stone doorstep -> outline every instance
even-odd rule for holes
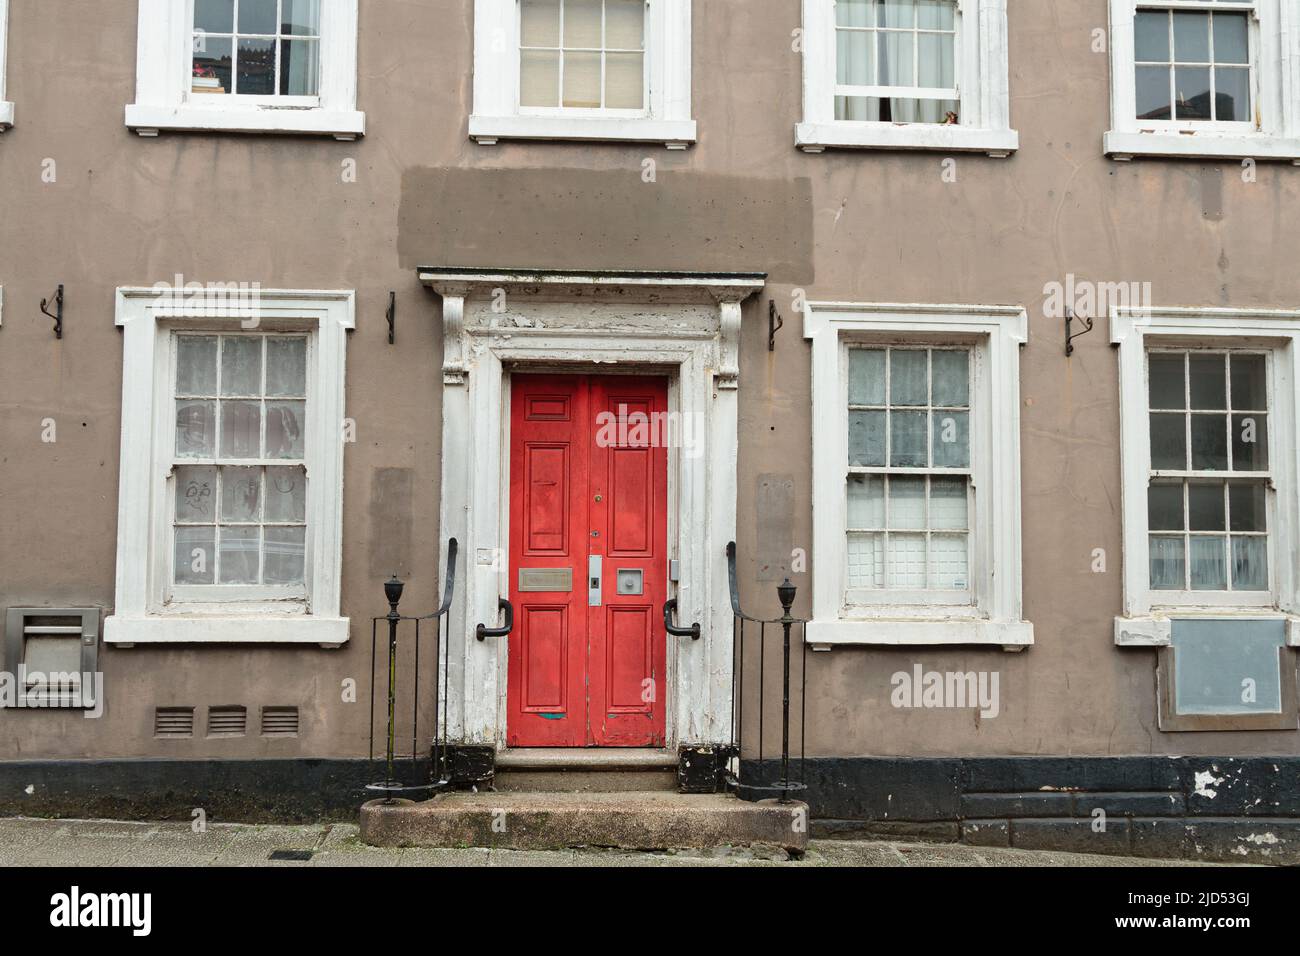
[[[444,793],[424,802],[398,801],[388,805],[378,799],[364,804],[360,813],[360,837],[368,845],[390,847],[485,847],[522,850],[535,850],[577,847],[612,847],[643,850],[758,845],[776,846],[800,855],[808,846],[808,808],[805,803],[747,802],[730,795],[693,795],[663,792],[609,793]]]
[[[678,754],[668,750],[636,748],[511,748],[499,751],[496,755],[495,764],[498,770],[524,771],[567,771],[588,770],[592,771],[671,770],[675,773],[678,765]]]

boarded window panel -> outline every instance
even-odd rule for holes
[[[1203,620],[1175,620],[1172,624],[1176,713],[1186,715],[1223,715],[1280,713],[1282,708],[1279,650],[1285,643],[1285,624],[1280,619],[1264,621]]]

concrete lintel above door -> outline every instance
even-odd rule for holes
[[[507,295],[521,295],[540,301],[571,301],[588,299],[648,303],[740,303],[763,288],[767,277],[765,273],[661,272],[649,271],[589,271],[542,269],[483,269],[460,267],[421,267],[418,271],[421,282],[445,297],[490,297],[503,289]]]

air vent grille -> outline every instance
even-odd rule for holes
[[[262,721],[261,728],[263,736],[297,736],[299,729],[299,711],[297,707],[268,707],[262,708]]]
[[[194,707],[158,707],[155,711],[154,734],[158,737],[177,738],[192,737],[194,728]]]
[[[209,707],[207,733],[209,737],[243,736],[246,732],[247,724],[247,708],[242,706]]]

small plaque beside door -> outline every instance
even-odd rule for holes
[[[573,573],[571,568],[521,568],[518,572],[518,590],[522,593],[549,592],[553,593],[573,591]]]

